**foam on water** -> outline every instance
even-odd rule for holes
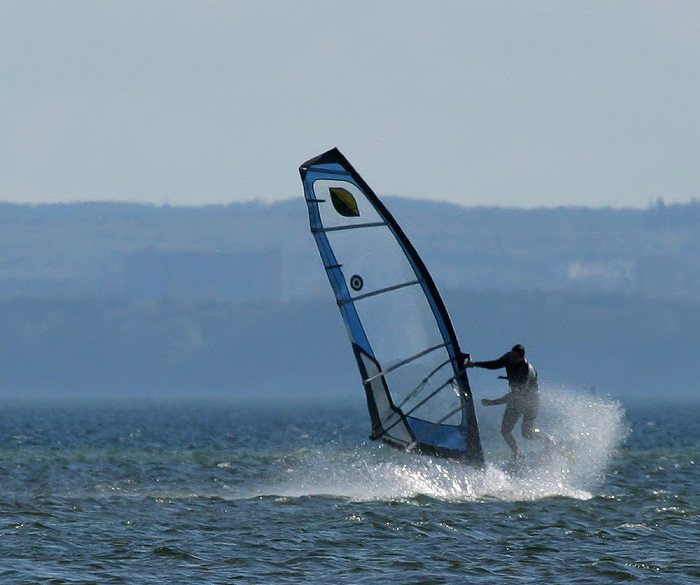
[[[541,442],[518,440],[526,452],[526,464],[514,473],[508,471],[508,451],[498,434],[499,424],[486,428],[482,425],[482,434],[490,439],[485,441],[487,465],[481,470],[452,461],[399,452],[386,446],[374,445],[345,450],[327,446],[297,454],[296,461],[285,469],[286,480],[277,485],[267,487],[267,494],[294,497],[324,495],[362,500],[414,498],[424,496],[446,500],[465,500],[500,499],[509,501],[530,500],[556,496],[583,499],[593,498],[593,491],[601,485],[615,449],[625,437],[624,411],[617,402],[564,388],[552,388],[543,390],[539,423],[542,429],[558,438],[565,448],[546,453]]]

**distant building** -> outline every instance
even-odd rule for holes
[[[579,259],[568,263],[566,270],[567,278],[567,288],[586,293],[598,292],[613,293],[628,293],[634,290],[637,277],[635,270],[635,265],[634,261],[617,259],[602,261],[589,261]]]
[[[159,252],[143,251],[126,256],[124,268],[124,286],[126,295],[131,298],[138,299],[209,300],[278,301],[282,298],[282,261],[279,249],[245,252]]]

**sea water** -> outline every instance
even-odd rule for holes
[[[498,428],[502,406],[478,410],[487,460],[486,468],[476,469],[451,461],[400,452],[367,439],[369,425],[363,398],[310,397],[256,398],[4,399],[0,420],[0,584],[208,583],[607,583],[621,581],[700,583],[697,543],[700,532],[700,423],[696,401],[619,402],[570,389],[551,388],[544,391],[539,425],[562,441],[562,449],[546,453],[538,443],[519,441],[527,452],[525,467],[512,471]]]

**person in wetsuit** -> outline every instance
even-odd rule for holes
[[[521,432],[524,439],[542,439],[546,441],[548,447],[553,446],[555,442],[554,438],[535,427],[539,401],[539,390],[536,370],[525,357],[525,349],[522,345],[518,344],[513,346],[511,350],[496,360],[486,361],[472,361],[470,356],[466,356],[465,368],[478,367],[492,370],[505,368],[510,392],[498,399],[482,399],[482,405],[487,406],[506,404],[501,425],[501,434],[513,453],[514,458],[520,458],[522,454],[518,447],[512,432],[519,418],[523,417]]]

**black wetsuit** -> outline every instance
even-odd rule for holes
[[[537,379],[537,373],[527,360],[523,358],[520,362],[516,364],[517,357],[511,350],[498,359],[489,361],[481,361],[473,362],[473,366],[492,370],[505,368],[510,388],[514,391],[527,391],[529,392],[538,390]],[[533,373],[529,373],[531,368]]]

